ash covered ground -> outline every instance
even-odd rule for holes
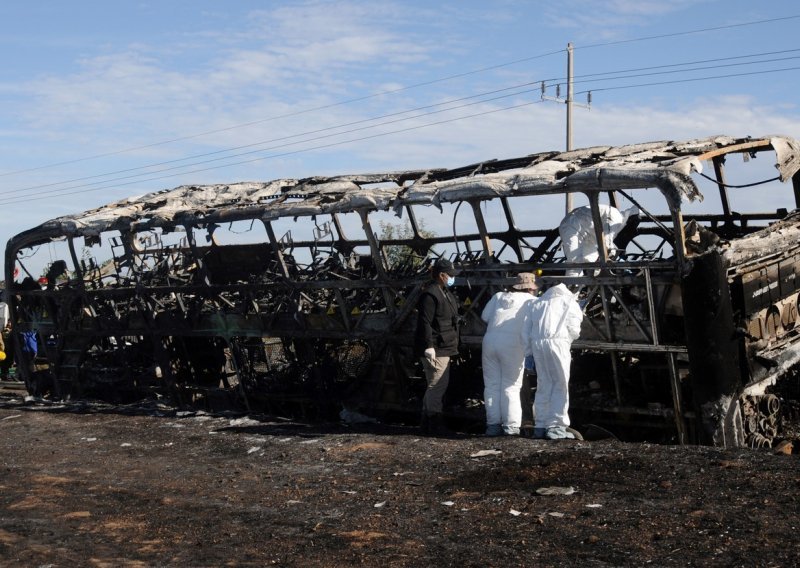
[[[554,442],[515,437],[489,438],[466,434],[435,438],[420,437],[412,427],[376,424],[304,424],[276,417],[183,412],[157,405],[51,404],[8,393],[0,396],[0,500],[0,563],[4,566],[373,566],[795,566],[800,560],[800,543],[797,539],[800,479],[797,454],[760,450],[622,443],[614,440]]]

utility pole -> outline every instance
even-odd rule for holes
[[[573,88],[573,46],[570,41],[567,46],[567,90],[566,107],[567,111],[566,116],[566,151],[572,151],[572,108],[574,91]],[[566,214],[573,210],[573,199],[571,193],[566,193]]]
[[[570,41],[567,46],[567,89],[566,98],[562,99],[560,95],[560,84],[557,85],[556,97],[551,97],[545,96],[546,87],[543,81],[541,88],[542,94],[541,96],[542,100],[551,100],[557,102],[564,102],[566,105],[566,151],[573,150],[572,135],[572,113],[574,101],[574,80],[573,57],[573,45]],[[566,196],[566,212],[569,213],[573,208],[573,202],[572,195],[568,193]],[[590,108],[591,102],[591,92],[589,92],[586,105],[580,104],[577,106],[582,106],[586,108]]]

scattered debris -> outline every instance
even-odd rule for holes
[[[263,424],[257,420],[247,417],[241,417],[243,418],[231,419],[229,422],[230,426],[260,426]]]
[[[786,454],[788,455],[793,453],[793,443],[789,440],[783,440],[774,448],[773,453],[778,454]]]
[[[470,455],[470,458],[477,458],[489,456],[499,455],[503,454],[501,450],[491,449],[484,450],[480,450]]]
[[[384,430],[358,432],[341,426],[337,419],[311,428],[299,424],[287,430],[230,428],[226,416],[216,437],[207,435],[209,423],[186,420],[188,431],[162,427],[167,420],[147,413],[23,411],[1,404],[0,418],[21,413],[23,417],[0,424],[4,507],[0,539],[17,566],[82,566],[91,558],[118,566],[130,559],[147,566],[302,565],[307,568],[364,565],[399,566],[492,566],[525,564],[555,566],[601,565],[614,566],[760,566],[767,560],[777,566],[796,566],[797,507],[792,506],[799,476],[794,457],[761,450],[631,444],[612,441],[575,448],[511,437],[494,441],[503,455],[469,460],[469,454],[487,448],[488,439],[475,435],[415,442],[415,435],[388,436]],[[536,488],[575,487],[573,495],[539,496]],[[322,443],[310,446],[297,443],[312,432]],[[252,446],[263,446],[264,457],[245,456]],[[91,518],[66,518],[75,511],[90,511]],[[672,491],[661,490],[658,482],[672,480]],[[737,466],[721,471],[724,459]],[[80,440],[82,436],[98,438],[94,444]]]
[[[539,495],[571,495],[576,492],[575,488],[571,487],[560,487],[555,486],[551,487],[544,487],[538,488],[535,492]]]

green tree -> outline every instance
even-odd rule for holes
[[[420,255],[419,253],[415,253],[411,246],[404,244],[391,244],[382,247],[389,269],[399,268],[400,266],[419,267],[427,257],[427,254]],[[381,221],[379,239],[382,242],[388,240],[404,240],[411,241],[414,237],[414,233],[409,223],[405,222],[391,223],[392,222]],[[420,222],[418,225],[420,238],[431,238],[435,236],[435,233],[425,228],[424,223]]]

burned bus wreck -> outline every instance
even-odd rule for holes
[[[57,218],[11,238],[6,249],[5,270],[19,370],[32,394],[56,398],[95,397],[117,401],[156,395],[181,405],[230,406],[275,412],[356,410],[378,418],[399,412],[417,413],[425,384],[412,350],[416,304],[433,258],[448,257],[461,269],[454,288],[461,302],[462,357],[454,364],[445,411],[482,420],[481,307],[518,272],[540,270],[544,281],[563,281],[578,295],[585,314],[581,336],[574,345],[571,408],[574,425],[597,424],[619,434],[646,432],[649,438],[684,443],[767,446],[779,434],[782,398],[776,389],[800,360],[798,297],[800,293],[800,213],[794,211],[800,198],[800,143],[788,137],[736,138],[721,136],[684,142],[669,141],[536,154],[456,168],[200,186],[185,186],[119,201],[84,213]],[[567,194],[590,216],[597,251],[590,262],[566,261],[558,228]],[[610,207],[633,211],[609,248],[601,216]],[[32,331],[40,347],[35,357],[19,348]]]

